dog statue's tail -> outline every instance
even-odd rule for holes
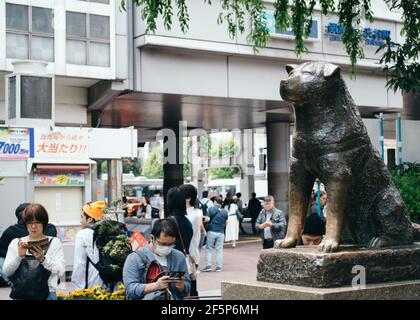
[[[412,223],[413,227],[413,235],[414,241],[420,241],[420,224],[414,223]]]

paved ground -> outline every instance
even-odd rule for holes
[[[224,260],[222,272],[199,272],[197,280],[199,295],[205,297],[220,297],[221,293],[221,280],[228,280],[255,279],[257,271],[256,270],[257,263],[262,245],[261,244],[261,240],[257,237],[242,237],[234,249],[228,242],[224,245]],[[5,300],[9,299],[10,288],[0,288],[0,300]],[[205,262],[204,259],[205,249],[202,248],[200,266],[200,271],[204,266]],[[70,283],[65,283],[61,291],[68,292],[71,288]],[[213,251],[213,269],[215,266],[215,254]]]

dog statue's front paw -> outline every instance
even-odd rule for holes
[[[288,248],[296,247],[298,241],[299,240],[291,237],[286,237],[285,239],[277,240],[275,241],[274,246],[275,249]]]
[[[324,240],[318,247],[320,252],[329,253],[338,251],[339,246],[339,242],[335,240]]]
[[[368,245],[368,247],[373,248],[378,248],[392,246],[393,244],[393,240],[387,237],[383,237],[379,236],[380,237],[373,237],[370,241]]]

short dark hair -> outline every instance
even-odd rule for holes
[[[190,205],[194,207],[196,203],[197,195],[197,190],[194,185],[188,184],[184,184],[180,186],[180,188],[185,194],[186,199],[190,199]]]
[[[178,187],[173,187],[168,191],[167,198],[167,207],[169,215],[177,214],[181,214],[186,215],[186,197],[184,192]]]
[[[159,190],[155,190],[153,194],[153,195],[160,194],[160,191]]]
[[[239,198],[240,198],[242,194],[239,192],[237,194],[236,192],[236,197]]]
[[[215,198],[214,199],[213,202],[215,202],[220,205],[224,204],[223,203],[223,200],[221,196],[216,196],[211,199]]]
[[[162,232],[165,236],[177,237],[177,228],[173,220],[165,218],[166,219],[162,219],[156,220],[153,224],[153,225],[151,233],[155,238],[159,238]]]
[[[256,193],[254,192],[252,192],[251,195],[254,199],[256,197]]]
[[[22,215],[23,211],[27,208],[26,207],[30,205],[30,203],[22,203],[16,208],[15,213],[16,218],[17,216],[18,221],[21,220],[22,220]]]
[[[46,209],[43,205],[36,203],[34,203],[27,206],[22,215],[22,219],[25,225],[30,223],[34,221],[40,222],[43,224],[44,230],[48,224],[49,220],[48,214]]]
[[[202,192],[202,196],[203,198],[207,198],[209,193],[206,189],[205,191]]]

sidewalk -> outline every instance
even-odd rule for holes
[[[200,272],[197,276],[197,282],[199,294],[201,296],[215,296],[219,297],[210,299],[220,299],[221,293],[221,284],[222,280],[230,280],[255,279],[257,272],[257,264],[262,246],[260,238],[253,236],[241,237],[240,241],[238,241],[235,248],[232,248],[231,244],[227,243],[224,246],[224,257],[223,268],[221,272]],[[0,300],[9,300],[10,288],[0,288]],[[205,265],[204,254],[205,256],[205,247],[201,251],[201,257],[199,270],[203,269]],[[60,290],[66,293],[71,289],[71,284],[66,281],[64,290]],[[213,268],[215,268],[215,253],[213,252],[212,260],[213,262]]]

